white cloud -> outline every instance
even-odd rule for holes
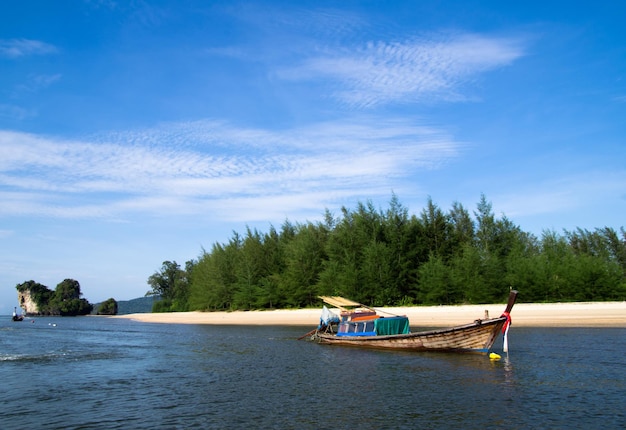
[[[460,98],[458,92],[464,83],[479,73],[507,65],[524,54],[522,42],[516,39],[490,37],[471,34],[424,37],[397,43],[379,42],[372,42],[358,49],[345,49],[328,51],[324,54],[304,61],[302,65],[296,68],[283,70],[279,75],[283,78],[297,80],[306,80],[329,77],[339,81],[344,89],[337,92],[336,96],[351,106],[360,107],[368,107],[393,102],[419,101],[427,97],[431,99],[441,99]]]
[[[79,141],[70,141],[14,132],[0,132],[0,186],[5,190],[2,194],[3,206],[0,211],[4,215],[39,215],[66,218],[97,218],[120,219],[133,214],[151,215],[170,214],[196,215],[213,212],[229,220],[234,205],[242,219],[259,220],[267,213],[298,212],[305,208],[315,208],[317,214],[331,202],[351,196],[386,196],[419,169],[431,169],[458,155],[459,145],[443,131],[404,121],[380,121],[375,124],[366,119],[347,122],[324,123],[314,127],[273,132],[265,130],[238,129],[223,123],[208,121],[166,125],[149,130],[96,137]]]

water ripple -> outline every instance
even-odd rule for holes
[[[5,389],[0,393],[2,429],[34,428],[45,429],[186,429],[190,428],[321,429],[352,428],[357,422],[359,429],[388,428],[483,428],[490,427],[537,428],[625,428],[626,420],[622,407],[626,399],[624,329],[590,331],[581,329],[516,329],[509,334],[510,355],[495,363],[482,356],[449,354],[416,354],[333,347],[295,340],[302,333],[302,328],[154,325],[101,318],[59,319],[55,328],[39,323],[8,328],[0,325],[0,372]]]

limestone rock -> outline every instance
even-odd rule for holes
[[[40,312],[37,303],[33,299],[30,290],[26,290],[24,291],[18,291],[18,302],[23,311],[25,315],[30,316],[39,315]]]

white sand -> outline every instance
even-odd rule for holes
[[[626,327],[626,302],[594,302],[588,303],[520,304],[516,304],[511,313],[513,326],[525,327]],[[316,327],[322,310],[318,309],[284,310],[262,311],[151,313],[134,314],[117,316],[112,318],[126,318],[138,321],[157,323],[211,324],[220,325],[288,325]],[[411,326],[434,327],[446,327],[468,323],[485,318],[485,311],[488,311],[490,317],[499,317],[505,308],[505,304],[440,306],[424,307],[376,308],[382,314],[405,315],[409,317]]]

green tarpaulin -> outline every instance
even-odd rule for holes
[[[386,335],[405,334],[409,334],[409,321],[407,317],[393,317],[389,318],[380,318],[375,320],[374,328],[377,335]]]

